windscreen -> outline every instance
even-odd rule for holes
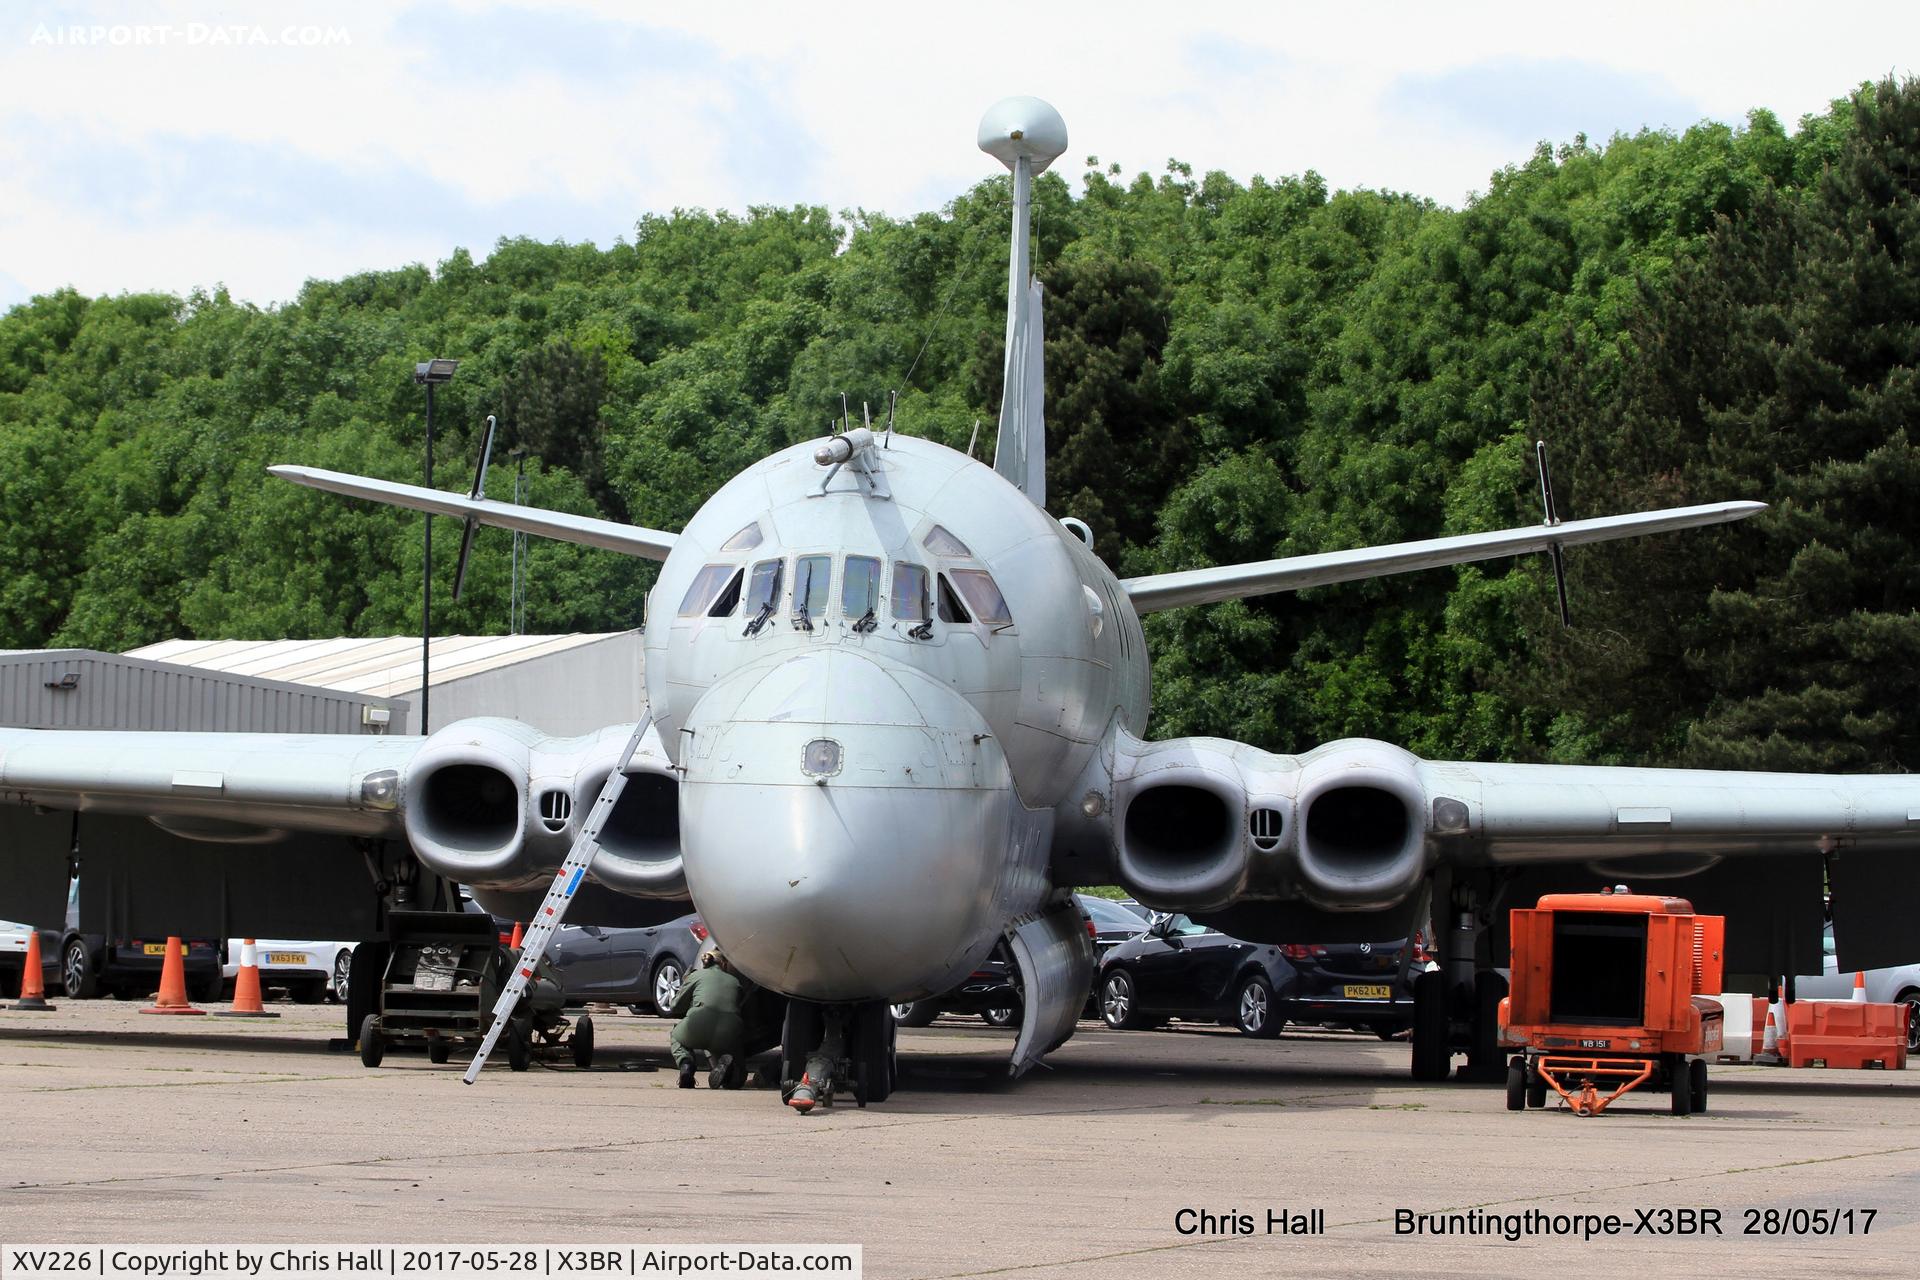
[[[748,588],[746,604],[749,615],[756,615],[771,605],[777,598],[780,591],[783,563],[779,560],[761,561],[754,566]]]
[[[877,612],[881,563],[876,557],[848,556],[845,562],[842,598],[842,617],[856,621],[871,613]]]
[[[894,618],[903,621],[919,622],[930,618],[927,570],[922,566],[896,561],[893,570],[891,609]]]
[[[803,610],[810,621],[821,619],[826,612],[830,598],[831,572],[831,556],[800,556],[795,565],[794,608],[796,615]]]
[[[952,574],[954,586],[968,607],[974,618],[987,625],[1006,625],[1012,623],[1010,612],[1002,594],[990,574],[983,570],[955,569]]]
[[[681,617],[697,616],[705,612],[718,595],[734,571],[734,566],[722,564],[710,564],[703,567],[696,576],[682,600],[678,613]]]

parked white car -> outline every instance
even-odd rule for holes
[[[25,955],[31,930],[25,925],[10,921],[0,921],[0,998],[14,998],[18,996],[20,975],[24,972]]]
[[[1870,1003],[1905,1003],[1909,1008],[1908,1041],[1909,1053],[1920,1053],[1920,963],[1864,971],[1866,995]],[[1855,971],[1839,972],[1833,930],[1829,923],[1823,933],[1823,972],[1819,975],[1795,976],[1795,997],[1802,999],[1849,999],[1855,987]]]
[[[328,997],[344,1004],[354,944],[349,942],[271,939],[259,939],[253,943],[263,991],[274,988],[285,989],[297,1003],[318,1003]],[[223,974],[229,989],[238,972],[242,955],[243,939],[229,939]]]

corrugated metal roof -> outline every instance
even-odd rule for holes
[[[132,657],[363,694],[389,696],[415,691],[419,688],[420,638],[414,636],[305,640],[237,641],[174,640],[128,651]],[[434,636],[430,651],[430,682],[436,688],[477,674],[540,657],[611,640],[631,632],[501,636]]]

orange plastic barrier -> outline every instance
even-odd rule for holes
[[[1788,1035],[1783,1039],[1782,1051],[1789,1066],[1806,1067],[1818,1062],[1830,1068],[1861,1068],[1874,1064],[1889,1070],[1904,1069],[1907,1059],[1907,1020],[1910,1012],[1905,1004],[1800,1001],[1787,1005]]]

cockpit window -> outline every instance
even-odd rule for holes
[[[803,616],[810,622],[823,619],[830,600],[831,570],[832,558],[825,555],[800,556],[795,563],[794,611],[796,620]]]
[[[857,621],[877,612],[881,562],[876,558],[849,555],[845,560],[842,597],[842,616],[851,621]]]
[[[942,526],[936,525],[929,531],[924,540],[927,549],[935,554],[943,556],[967,556],[971,554],[967,546]]]
[[[896,620],[918,622],[924,621],[931,617],[928,595],[928,572],[923,566],[902,562],[895,562],[893,568],[891,611]]]
[[[730,576],[738,573],[733,565],[710,564],[703,567],[696,576],[682,600],[678,612],[680,617],[692,617],[707,613],[709,608],[721,594]]]
[[[744,527],[729,538],[721,547],[721,551],[744,551],[759,547],[763,539],[759,525],[755,522]]]
[[[956,569],[952,573],[954,587],[970,608],[974,617],[986,625],[993,626],[1011,624],[1012,618],[1003,596],[989,573],[983,570]]]
[[[747,610],[750,614],[757,615],[772,608],[780,592],[783,561],[776,559],[757,563],[753,566],[746,599]]]
[[[947,576],[941,573],[938,578],[938,616],[942,622],[963,624],[972,622],[970,614],[960,600]]]
[[[707,611],[707,617],[722,618],[732,616],[740,601],[745,570],[735,569],[724,588]]]

